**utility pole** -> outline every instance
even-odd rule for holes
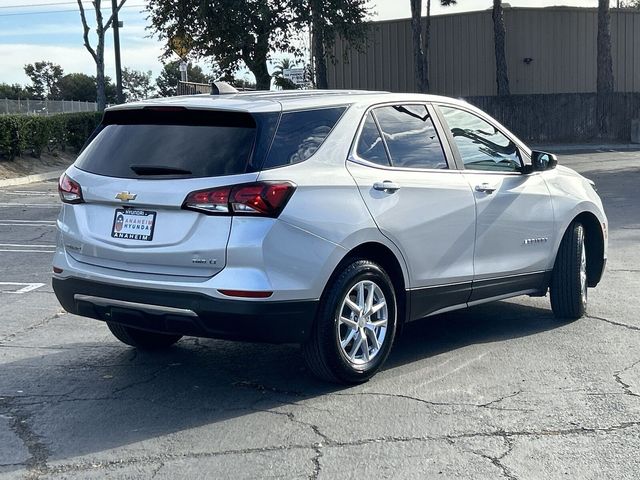
[[[118,9],[117,0],[112,0],[113,33],[114,37],[115,63],[116,78],[117,98],[117,103],[124,103],[124,98],[122,84],[122,76],[121,65],[120,50],[119,29],[122,25],[118,18]]]

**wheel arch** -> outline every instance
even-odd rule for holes
[[[585,246],[587,258],[587,281],[589,287],[595,287],[601,279],[605,264],[604,250],[605,248],[605,241],[601,222],[595,214],[589,211],[583,211],[575,216],[566,227],[563,234],[564,235],[574,222],[578,222],[582,224],[585,231]]]
[[[346,265],[358,259],[364,259],[372,261],[380,265],[390,277],[394,287],[397,301],[398,317],[397,330],[399,334],[410,310],[408,303],[407,287],[408,281],[401,263],[402,259],[397,257],[396,253],[387,246],[378,242],[372,241],[358,245],[347,252],[335,268],[329,278],[323,292],[323,297],[329,286]]]

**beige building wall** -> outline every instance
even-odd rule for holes
[[[506,48],[511,90],[515,94],[596,92],[596,65],[597,9],[552,7],[548,8],[505,8],[505,19],[507,34]],[[431,42],[429,53],[430,83],[432,92],[452,96],[480,96],[496,94],[493,28],[490,10],[432,17]],[[413,63],[410,19],[372,23],[364,50],[359,52],[351,48],[340,39],[336,40],[336,61],[328,65],[329,88],[352,88],[401,92],[416,91]],[[640,92],[640,10],[613,9],[611,17],[612,49],[616,92]]]

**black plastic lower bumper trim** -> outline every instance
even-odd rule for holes
[[[274,343],[301,343],[308,340],[317,308],[318,300],[296,301],[249,301],[218,299],[202,294],[120,286],[75,278],[62,279],[53,277],[52,283],[55,294],[64,309],[73,314],[116,323],[148,331],[203,337]],[[183,313],[190,311],[196,315]],[[152,306],[169,307],[164,309]]]

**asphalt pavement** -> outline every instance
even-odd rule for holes
[[[609,264],[601,285],[589,291],[589,316],[568,324],[553,319],[547,298],[522,297],[438,316],[409,325],[395,346],[383,371],[363,386],[344,387],[317,382],[305,370],[299,348],[187,338],[165,353],[140,353],[116,341],[103,323],[64,313],[49,285],[58,201],[55,181],[1,188],[0,197],[0,479],[229,478],[567,479],[636,479],[640,473],[640,151],[562,155],[559,161],[595,180],[610,219]]]

